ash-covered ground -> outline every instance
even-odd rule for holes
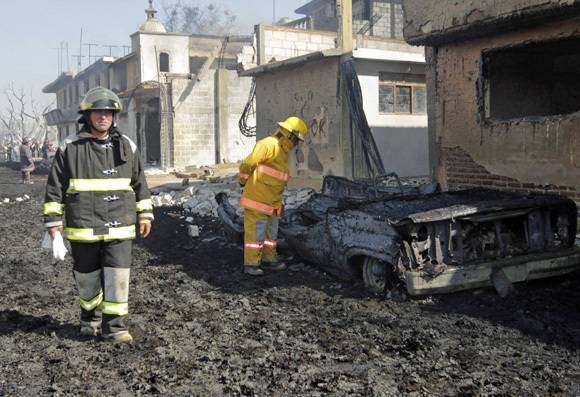
[[[132,396],[137,395],[366,396],[580,396],[580,293],[578,272],[564,277],[515,285],[516,292],[502,299],[492,288],[410,300],[397,293],[392,299],[367,293],[361,283],[349,283],[292,260],[290,268],[257,279],[242,272],[243,251],[223,237],[218,218],[196,217],[193,223],[201,227],[200,237],[189,237],[179,207],[154,209],[156,218],[150,237],[135,241],[130,296],[129,328],[136,342],[113,346],[97,338],[79,337],[79,308],[72,273],[72,259],[56,262],[49,251],[40,248],[43,236],[42,207],[45,185],[43,171],[33,173],[34,185],[22,185],[17,165],[0,162],[0,396]]]

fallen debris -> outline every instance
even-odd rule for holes
[[[187,227],[188,233],[188,235],[191,237],[199,237],[200,233],[199,232],[199,227],[195,225],[190,225]]]
[[[494,287],[500,296],[504,298],[515,291],[515,289],[513,285],[501,267],[497,267],[492,270],[490,277]]]
[[[209,215],[217,217],[219,205],[216,199],[216,195],[224,192],[227,196],[230,204],[238,216],[243,216],[243,208],[239,206],[239,203],[243,189],[238,184],[237,177],[231,177],[227,178],[220,178],[219,182],[190,181],[190,185],[180,191],[165,192],[161,189],[151,188],[153,207],[166,207],[181,206],[185,212],[198,215],[205,216]],[[295,209],[308,200],[308,199],[315,191],[309,188],[303,189],[288,189],[284,192],[283,199],[283,209],[288,210]]]

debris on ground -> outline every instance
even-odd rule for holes
[[[268,273],[259,279],[243,274],[243,251],[224,236],[221,223],[217,218],[190,213],[185,217],[181,206],[157,207],[150,237],[135,240],[131,276],[128,325],[135,341],[115,347],[96,338],[79,336],[79,310],[69,253],[63,261],[56,261],[50,252],[41,248],[44,231],[42,220],[45,175],[33,174],[34,185],[19,184],[20,171],[3,162],[0,166],[0,201],[9,200],[0,205],[0,354],[0,396],[147,396],[151,395],[276,396],[571,396],[580,395],[580,310],[580,274],[519,284],[515,293],[501,299],[493,288],[412,299],[397,291],[370,298],[362,283],[347,283],[294,257],[288,257],[288,269]],[[188,236],[187,225],[199,226],[199,237]]]

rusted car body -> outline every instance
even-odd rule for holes
[[[322,192],[313,194],[308,201],[283,216],[280,225],[280,235],[298,257],[345,279],[351,279],[362,276],[367,287],[374,292],[380,292],[389,287],[397,280],[404,282],[410,295],[443,293],[492,285],[492,273],[499,268],[511,283],[565,274],[576,270],[580,265],[580,248],[574,246],[577,218],[577,210],[574,201],[564,197],[551,195],[526,195],[482,189],[447,192],[440,192],[437,185],[403,185],[397,177],[398,187],[384,187],[376,180],[372,183],[353,182],[340,177],[325,177]],[[227,212],[220,207],[220,216],[231,237],[240,232],[238,219],[238,231],[234,232],[235,226]]]

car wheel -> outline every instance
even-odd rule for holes
[[[363,278],[366,288],[375,293],[380,293],[384,291],[388,284],[392,284],[393,267],[387,263],[374,258],[366,257],[363,263],[362,274],[363,272]]]

